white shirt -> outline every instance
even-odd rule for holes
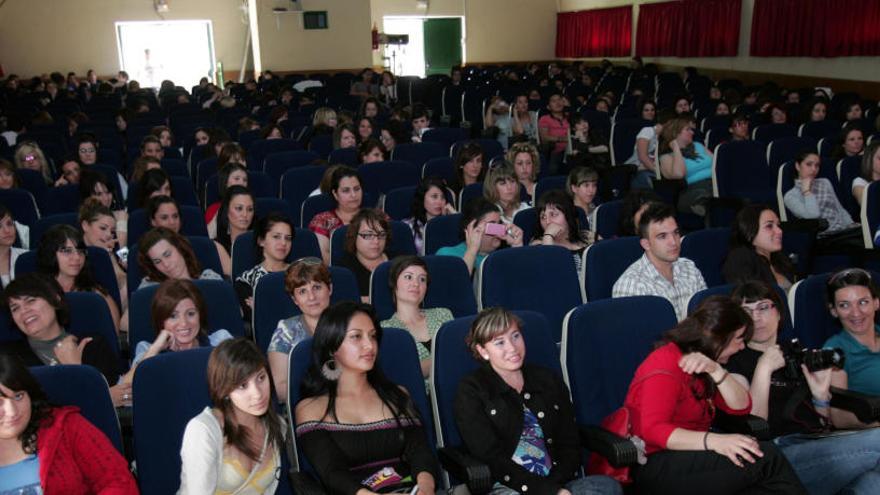
[[[612,298],[643,295],[652,295],[662,297],[670,301],[675,311],[678,321],[683,320],[687,315],[688,302],[694,293],[707,288],[705,281],[700,271],[692,261],[686,258],[679,258],[672,264],[673,272],[673,282],[669,282],[665,277],[661,275],[645,253],[641,258],[629,266],[613,286]]]
[[[644,166],[640,161],[638,155],[638,142],[640,139],[649,141],[648,150],[648,156],[653,159],[655,157],[658,143],[658,138],[653,125],[642,128],[637,135],[633,155],[623,163],[627,164],[638,165],[639,170],[646,170]]]

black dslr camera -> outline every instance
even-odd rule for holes
[[[787,375],[791,378],[798,378],[801,374],[800,364],[804,364],[810,372],[824,370],[832,367],[842,369],[845,361],[845,354],[843,350],[839,348],[825,349],[806,349],[796,338],[791,341],[789,348],[784,354]]]

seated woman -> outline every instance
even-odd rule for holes
[[[503,308],[497,307],[483,310],[472,323],[466,342],[474,356],[482,365],[460,382],[454,405],[454,416],[462,439],[469,453],[488,465],[494,484],[492,494],[540,493],[545,494],[622,494],[621,487],[615,480],[604,476],[577,477],[581,464],[581,449],[575,417],[568,390],[556,373],[541,367],[525,363],[527,349],[521,331],[522,323],[518,317]]]
[[[727,284],[739,284],[753,280],[761,281],[770,285],[778,285],[787,291],[795,280],[794,266],[782,250],[782,232],[779,218],[768,205],[752,204],[742,208],[737,214],[732,228],[728,254],[722,268],[722,273]]]
[[[114,221],[113,212],[103,205],[99,203],[94,198],[84,201],[79,211],[78,219],[85,246],[93,246],[106,250],[110,257],[120,294],[123,310],[127,305],[127,283],[126,272],[127,260],[121,259],[117,251],[121,245],[115,235],[114,227],[116,223]],[[125,254],[127,256],[127,249]]]
[[[514,216],[520,211],[528,209],[529,205],[521,200],[520,187],[514,168],[510,163],[504,161],[503,165],[490,169],[483,183],[483,194],[484,198],[495,204],[501,213],[501,221],[505,224],[512,224]]]
[[[859,250],[863,245],[860,226],[852,220],[850,215],[837,198],[833,186],[828,179],[819,177],[820,159],[817,153],[807,150],[799,153],[795,158],[795,166],[797,173],[794,185],[784,196],[785,207],[798,218],[809,219],[820,219],[827,222],[828,227],[817,234],[817,248],[828,250],[852,246]]]
[[[631,183],[632,189],[653,189],[653,181],[656,177],[656,161],[659,138],[665,124],[674,117],[674,112],[667,110],[657,115],[657,120],[654,124],[654,117],[650,119],[651,123],[642,128],[637,135],[633,153],[624,163],[637,166],[637,172]],[[642,116],[646,121],[645,107],[643,106]],[[654,102],[647,101],[644,105]]]
[[[418,412],[407,393],[388,379],[379,367],[378,354],[383,332],[370,305],[346,301],[330,307],[324,312],[315,331],[312,350],[312,362],[302,383],[302,399],[295,407],[296,436],[305,456],[317,472],[324,487],[332,494],[364,494],[404,489],[409,492],[427,494],[435,493],[437,465]]]
[[[173,196],[173,194],[170,177],[164,169],[151,169],[145,171],[138,183],[136,199],[135,204],[137,208],[144,208],[148,200],[152,197],[160,195]]]
[[[13,159],[16,169],[27,169],[34,170],[40,173],[47,185],[53,185],[53,181],[51,175],[49,162],[46,158],[42,150],[35,141],[25,141],[17,144]]]
[[[361,299],[365,302],[369,302],[370,280],[372,273],[378,265],[389,259],[387,249],[392,240],[390,225],[386,215],[378,209],[363,208],[353,217],[346,231],[344,253],[340,262],[334,264],[350,269],[357,280]]]
[[[158,284],[168,279],[190,280],[194,279],[211,280],[222,280],[223,276],[208,268],[203,270],[188,240],[184,237],[164,227],[159,227],[148,231],[139,241],[138,257],[137,262],[145,275],[137,289]]]
[[[238,236],[245,232],[252,230],[255,218],[255,199],[252,192],[247,187],[235,185],[228,188],[223,197],[216,219],[217,230],[214,238],[228,253],[232,253],[232,246]]]
[[[536,185],[541,166],[539,154],[536,147],[528,142],[520,142],[512,145],[506,155],[506,161],[512,164],[516,173],[517,179],[528,195],[528,203],[533,204]]]
[[[104,433],[89,422],[73,406],[53,407],[38,382],[20,360],[13,356],[0,354],[0,409],[5,417],[3,431],[3,455],[0,461],[0,493],[60,493],[129,494],[138,493],[138,488],[125,459],[116,449]]]
[[[457,195],[468,185],[474,184],[482,182],[486,172],[484,165],[484,152],[477,142],[469,142],[459,147],[453,162],[455,173],[454,181],[448,185],[453,191]]]
[[[15,221],[10,211],[4,205],[0,205],[0,286],[5,287],[15,278],[15,264],[17,259],[22,253],[27,252],[27,249],[15,246],[18,235]]]
[[[833,375],[831,385],[837,387],[871,395],[880,395],[880,333],[880,329],[875,322],[875,317],[880,305],[880,294],[875,283],[868,272],[858,268],[852,268],[832,274],[827,284],[827,299],[832,316],[838,319],[843,330],[825,341],[824,348],[842,348],[846,355],[844,371]]]
[[[129,177],[129,183],[139,183],[146,171],[154,169],[161,169],[161,161],[155,157],[151,156],[141,156],[134,160],[131,173]]]
[[[294,229],[290,220],[284,215],[278,212],[271,212],[256,223],[254,235],[254,249],[256,265],[242,273],[233,283],[239,298],[245,321],[251,321],[251,312],[253,308],[253,297],[258,281],[267,274],[286,270],[288,266],[287,258],[290,253],[294,239]]]
[[[515,142],[529,142],[533,143],[537,142],[538,133],[537,128],[537,117],[536,112],[529,111],[529,97],[525,93],[516,95],[511,113],[511,135],[508,140],[510,143]]]
[[[608,143],[608,138],[603,132],[591,128],[588,120],[578,113],[574,113],[570,118],[571,136],[567,159],[568,163],[575,163],[580,166],[589,166],[603,173],[609,170],[611,165]]]
[[[239,186],[248,187],[249,181],[246,167],[242,164],[238,162],[231,162],[218,170],[217,174],[218,178],[219,197],[221,200],[216,201],[208,206],[205,212],[205,219],[208,230],[209,237],[216,238],[217,226],[217,214],[220,207],[222,198],[225,197],[226,191],[230,187],[238,185]]]
[[[539,221],[535,228],[531,245],[555,245],[564,247],[571,252],[576,269],[580,272],[582,271],[582,259],[583,253],[588,245],[592,244],[593,238],[592,233],[579,227],[578,216],[574,205],[569,196],[560,190],[549,190],[541,196],[535,207],[538,215]]]
[[[803,365],[793,368],[789,364],[791,345],[777,340],[785,307],[776,290],[762,282],[748,282],[734,289],[731,299],[752,316],[754,333],[746,348],[730,357],[728,369],[738,379],[750,384],[752,403],[751,413],[768,421],[774,441],[792,465],[801,481],[811,493],[837,493],[841,492],[870,493],[875,490],[880,470],[880,429],[873,428],[857,433],[851,431],[838,435],[832,434],[832,430],[850,427],[865,428],[851,413],[830,407],[832,375],[842,373],[834,367],[812,371]]]
[[[485,112],[483,116],[483,129],[493,131],[493,136],[499,143],[503,149],[508,149],[509,141],[512,131],[512,124],[509,105],[502,97],[497,95],[491,97],[485,105]]]
[[[258,494],[274,494],[278,484],[277,474],[281,468],[281,453],[284,446],[285,424],[275,411],[271,391],[268,363],[254,343],[243,338],[222,342],[210,354],[207,370],[208,387],[213,407],[207,407],[187,423],[181,447],[181,469],[179,494],[239,493]]]
[[[403,220],[412,229],[416,252],[423,257],[425,253],[424,236],[427,222],[436,217],[455,213],[455,208],[446,200],[446,182],[438,177],[426,177],[421,181],[414,194],[410,217]]]
[[[208,334],[208,308],[200,291],[191,280],[170,279],[161,283],[151,301],[151,318],[156,337],[153,342],[141,341],[136,344],[130,375],[136,366],[144,360],[166,351],[176,352],[206,346],[215,347],[223,341],[234,338],[226,329],[220,329]]]
[[[549,95],[547,105],[548,113],[540,117],[538,121],[538,130],[542,147],[549,156],[548,169],[551,175],[557,173],[564,157],[570,131],[570,127],[565,110],[565,101],[563,95],[556,90]]]
[[[423,306],[430,279],[425,261],[417,256],[399,256],[393,260],[389,272],[388,283],[396,310],[390,318],[381,322],[382,328],[399,328],[408,330],[415,340],[423,375],[427,380],[431,369],[431,344],[434,336],[443,324],[455,318],[448,308],[424,308]]]
[[[880,140],[876,140],[866,147],[861,163],[861,171],[860,176],[853,180],[851,188],[852,193],[860,206],[864,197],[864,192],[869,183],[875,181],[880,180]]]
[[[80,339],[68,333],[64,327],[70,323],[70,309],[60,286],[54,279],[38,273],[31,273],[18,276],[2,293],[2,304],[7,307],[14,323],[26,338],[18,340],[0,343],[0,354],[7,353],[17,357],[27,366],[68,364],[73,365],[86,364],[95,367],[111,385],[110,391],[114,406],[131,406],[131,385],[120,380],[120,372],[118,359],[107,341],[100,334],[91,334]]]
[[[360,115],[355,122],[357,126],[357,139],[358,143],[363,143],[371,139],[375,139],[374,134],[376,127],[375,121],[373,117],[369,117],[364,115]]]
[[[786,111],[780,104],[776,103],[770,103],[764,111],[765,114],[769,116],[769,124],[786,124],[788,120],[788,116]]]
[[[127,246],[127,226],[128,214],[114,195],[115,190],[103,173],[88,168],[81,172],[79,184],[80,198],[80,203],[83,204],[90,199],[95,200],[103,206],[111,211],[120,246]]]
[[[176,200],[169,196],[153,196],[148,202],[146,207],[147,213],[151,227],[164,227],[176,233],[180,233],[182,226],[182,218],[179,205]],[[229,276],[231,273],[231,260],[227,251],[216,241],[214,241],[218,256],[220,260],[224,275]]]
[[[357,131],[353,125],[348,123],[337,125],[333,133],[333,150],[339,149],[354,148],[357,144]]]
[[[804,120],[806,122],[815,122],[824,121],[826,118],[828,110],[828,99],[823,96],[816,96],[805,106],[806,114]]]
[[[319,319],[324,310],[329,306],[333,287],[330,273],[327,267],[318,258],[303,258],[292,263],[285,272],[285,290],[302,313],[279,321],[271,339],[268,349],[268,356],[277,395],[280,401],[286,402],[288,389],[287,381],[288,371],[288,357],[292,349],[300,342],[313,335]]]
[[[9,161],[4,159],[0,159],[0,189],[6,190],[16,188],[20,188],[21,185],[17,175],[15,166]]]
[[[566,191],[576,207],[580,208],[589,216],[596,208],[595,200],[598,186],[599,177],[597,172],[589,167],[576,167],[569,172],[566,181]]]
[[[363,199],[362,182],[356,169],[345,166],[341,166],[332,172],[330,187],[333,197],[337,204],[335,208],[315,215],[309,223],[308,228],[315,233],[321,250],[324,263],[330,265],[330,236],[333,230],[343,225],[348,225],[361,208]]]
[[[847,124],[841,131],[839,139],[839,143],[832,152],[831,158],[835,160],[839,160],[860,155],[864,152],[865,146],[864,132],[855,125]]]
[[[381,141],[375,138],[369,137],[361,142],[358,148],[357,157],[357,162],[360,164],[364,164],[384,161],[388,158],[388,153]]]
[[[671,120],[664,125],[660,135],[659,150],[659,163],[661,168],[662,176],[667,179],[684,179],[688,187],[680,194],[678,202],[678,210],[684,212],[691,212],[701,216],[706,215],[706,204],[712,195],[712,170],[713,154],[701,144],[693,140],[696,125],[690,114],[685,114]]]
[[[446,246],[439,249],[436,254],[441,255],[458,257],[463,259],[471,275],[479,268],[485,258],[492,252],[501,247],[503,242],[512,247],[518,247],[523,245],[523,232],[516,224],[505,225],[501,223],[501,215],[496,206],[482,197],[477,197],[466,204],[463,209],[459,227],[461,242],[454,246]],[[491,231],[486,233],[487,225]]]
[[[381,127],[379,138],[389,154],[393,151],[393,150],[397,143],[404,144],[410,141],[410,139],[402,122],[395,120],[388,120]]]
[[[730,357],[742,349],[751,336],[754,327],[747,313],[725,296],[713,296],[708,298],[688,317],[666,333],[661,344],[638,367],[625,399],[625,407],[629,408],[633,435],[644,440],[648,462],[634,471],[636,490],[653,493],[697,494],[705,492],[706,486],[712,486],[713,493],[723,494],[744,493],[807,493],[789,463],[772,442],[760,442],[746,435],[709,432],[716,408],[734,415],[748,414],[752,407],[748,389],[724,368]]]
[[[88,292],[94,292],[101,296],[106,302],[116,329],[119,330],[121,310],[117,305],[115,300],[104,287],[97,283],[94,279],[87,255],[87,249],[82,234],[73,227],[66,224],[57,224],[49,228],[42,236],[36,253],[37,271],[54,278],[59,284],[65,293],[73,291]]]

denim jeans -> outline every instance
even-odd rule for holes
[[[788,460],[803,483],[811,494],[880,494],[880,428],[873,428],[868,430],[839,432],[830,436],[817,438],[808,435],[794,434],[778,437],[774,441]]]
[[[632,180],[631,185],[631,189],[653,189],[653,184],[652,179],[656,178],[656,172],[649,170],[639,170],[635,175]]]
[[[622,495],[623,493],[621,486],[617,481],[609,477],[605,476],[592,475],[583,477],[576,478],[565,485],[565,488],[574,495]],[[491,490],[490,495],[518,495],[520,493],[504,485],[496,484],[494,488]]]

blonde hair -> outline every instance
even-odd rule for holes
[[[483,346],[496,337],[506,332],[514,325],[521,330],[523,325],[522,320],[517,316],[508,310],[502,307],[493,307],[482,310],[472,324],[469,332],[465,339],[466,344],[476,359],[482,359],[477,349],[477,345]]]
[[[528,153],[531,157],[533,169],[530,178],[531,181],[535,182],[540,172],[541,164],[539,154],[536,147],[530,143],[526,142],[512,144],[506,155],[506,160],[512,164],[515,164],[516,156],[521,153]]]
[[[313,126],[322,125],[328,125],[329,127],[328,121],[332,118],[337,118],[336,111],[328,107],[319,107],[315,112],[313,119]]]
[[[33,141],[24,141],[18,145],[14,155],[14,162],[16,169],[27,168],[24,166],[25,156],[32,153],[36,158],[40,160],[41,166],[41,172],[46,182],[51,182],[51,177],[49,169],[49,164],[43,152],[37,143]]]

